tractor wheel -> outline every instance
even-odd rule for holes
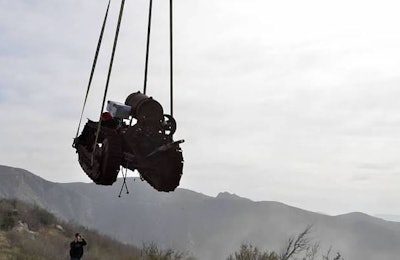
[[[122,141],[119,135],[113,136],[108,136],[103,140],[101,150],[102,150],[101,157],[101,166],[100,171],[101,171],[99,180],[98,180],[97,184],[108,185],[112,185],[116,181],[120,168],[123,156],[122,151]]]

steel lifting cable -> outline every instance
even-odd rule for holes
[[[108,15],[111,0],[109,0],[103,22],[96,50],[95,55],[92,66],[88,84],[85,97],[84,100],[79,122],[75,138],[74,140],[78,137],[81,124],[83,115],[87,100],[91,85],[94,73],[96,66],[99,53],[101,46],[102,41]]]
[[[169,21],[169,27],[170,33],[169,38],[170,48],[169,52],[170,56],[170,108],[170,113],[172,117],[173,115],[173,4],[172,0],[170,0]],[[143,94],[145,94],[146,96],[147,84],[148,67],[149,55],[149,51],[150,39],[151,29],[152,7],[152,0],[150,0],[149,3],[148,25],[147,36],[146,51],[145,66],[144,77],[144,81]]]
[[[108,90],[109,83],[112,70],[113,63],[117,44],[118,40],[119,31],[122,18],[125,0],[122,0],[121,3],[119,15],[117,25],[114,41],[109,67],[106,84],[101,108],[97,127],[96,136],[94,144],[92,156],[91,160],[91,164],[93,165],[94,157],[97,145],[98,137],[100,132],[101,124],[101,120],[102,122],[101,116],[103,112],[107,94]]]
[[[173,0],[170,0],[170,43],[170,114],[173,118]]]
[[[146,51],[145,66],[144,77],[144,81],[143,94],[146,95],[147,81],[148,68],[149,52],[150,37],[151,31],[151,27],[152,9],[152,0],[149,1],[149,5],[148,24],[147,36]]]
[[[125,0],[122,0],[118,20],[114,41],[112,53],[110,62],[106,85],[104,93],[103,98],[101,109],[99,117],[99,122],[97,127],[96,136],[94,144],[92,157],[91,164],[93,165],[95,151],[97,146],[98,137],[100,132],[101,126],[101,115],[104,109],[108,89],[112,68],[115,52],[117,44],[120,26],[122,18]],[[170,113],[173,117],[173,7],[172,0],[170,0],[169,20],[170,38]],[[145,68],[144,91],[144,95],[146,92],[147,79],[148,69],[149,48],[150,42],[151,25],[152,5],[152,0],[150,0],[149,7],[148,34],[147,32],[146,60]]]

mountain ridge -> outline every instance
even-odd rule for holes
[[[325,248],[332,246],[341,252],[345,259],[357,260],[374,259],[395,259],[400,252],[394,244],[400,243],[400,223],[393,223],[361,213],[354,212],[335,216],[330,216],[293,207],[280,202],[270,201],[253,201],[228,192],[221,192],[215,197],[185,189],[178,189],[172,193],[158,193],[146,183],[131,178],[127,179],[130,195],[122,194],[121,199],[117,196],[122,184],[121,178],[112,186],[98,186],[92,183],[56,183],[47,181],[23,169],[0,166],[0,176],[3,180],[0,184],[0,197],[14,197],[43,206],[61,218],[74,221],[90,228],[96,229],[121,241],[139,245],[143,242],[154,241],[162,247],[170,247],[183,251],[188,250],[200,259],[223,259],[230,253],[237,249],[243,241],[251,242],[260,248],[278,251],[287,238],[301,231],[308,225],[313,225],[313,235],[322,242]],[[14,187],[4,187],[6,183],[13,183]]]

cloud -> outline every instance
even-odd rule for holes
[[[393,174],[400,166],[398,142],[400,130],[399,81],[400,39],[395,33],[399,19],[393,2],[385,1],[378,5],[369,1],[340,1],[332,4],[315,1],[269,3],[257,0],[247,3],[240,1],[210,1],[177,1],[174,6],[175,60],[174,115],[179,125],[175,138],[187,140],[183,145],[185,164],[182,186],[213,194],[223,191],[230,191],[257,200],[274,199],[321,211],[341,213],[369,200],[386,187],[393,193],[392,183],[398,181]],[[107,1],[44,1],[39,2],[23,1],[0,1],[0,110],[6,126],[0,128],[1,144],[0,163],[25,168],[53,181],[89,181],[78,165],[71,143],[76,131],[84,95]],[[126,2],[124,15],[107,99],[123,101],[128,94],[142,89],[148,1]],[[155,4],[150,57],[148,91],[169,113],[168,43],[167,2]],[[116,1],[111,7],[109,20],[84,118],[97,119],[104,89],[119,5]],[[356,192],[365,194],[357,200],[351,200],[355,179],[366,179]],[[377,177],[381,172],[393,172],[382,179]],[[337,203],[335,207],[324,204],[324,199]],[[381,189],[374,189],[372,181],[378,181]],[[389,164],[394,169],[373,168]],[[400,198],[395,193],[391,203],[398,202]],[[366,206],[365,210],[374,211]]]

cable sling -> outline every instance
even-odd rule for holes
[[[170,0],[170,114],[173,118],[173,0]]]
[[[151,28],[152,9],[152,0],[150,0],[149,2],[149,6],[148,23],[147,37],[146,50],[145,66],[144,77],[144,81],[143,94],[146,95],[147,79],[148,69],[149,51],[150,40]]]
[[[113,63],[117,44],[118,40],[119,31],[122,18],[125,0],[122,0],[119,14],[117,26],[114,41],[111,57],[109,67],[106,84],[101,108],[97,127],[96,136],[94,144],[92,157],[91,160],[91,164],[93,165],[95,150],[96,152],[97,143],[100,130],[101,126],[101,116],[104,109],[104,107],[108,90],[109,83],[112,70]]]
[[[169,51],[170,57],[170,76],[169,74],[170,80],[170,113],[172,117],[173,115],[173,4],[172,0],[170,0],[169,11],[169,43],[170,47]],[[145,62],[144,81],[143,94],[147,95],[146,94],[147,86],[148,70],[150,42],[151,29],[152,11],[152,0],[150,0],[149,3],[148,26],[147,34],[146,53]]]
[[[88,84],[85,97],[84,100],[79,122],[76,134],[75,139],[78,137],[81,124],[83,115],[87,100],[91,85],[94,73],[96,66],[99,53],[101,46],[102,41],[108,15],[111,0],[109,0],[108,3],[106,11],[101,30],[94,58],[92,66]],[[74,148],[74,143],[73,146]]]
[[[173,191],[178,187],[183,171],[183,154],[179,145],[185,140],[174,141],[173,136],[176,130],[176,122],[173,116],[173,16],[173,0],[169,0],[169,10],[165,10],[169,24],[169,30],[169,36],[165,35],[169,42],[163,45],[165,57],[169,55],[169,76],[165,67],[163,75],[169,77],[170,93],[170,115],[159,102],[146,94],[147,90],[150,58],[150,54],[153,0],[149,0],[148,12],[147,37],[144,70],[143,94],[137,91],[127,97],[124,104],[110,100],[105,113],[105,108],[118,41],[124,10],[125,0],[121,0],[119,12],[115,27],[114,38],[108,66],[108,71],[105,83],[100,112],[98,122],[88,120],[80,136],[79,135],[83,115],[94,76],[111,4],[111,0],[108,3],[100,33],[79,121],[77,132],[72,146],[76,149],[80,166],[90,179],[98,185],[111,185],[118,180],[118,175],[122,174],[123,181],[118,196],[121,197],[123,191],[129,192],[127,184],[127,170],[137,171],[141,180],[146,180],[155,190],[167,192]],[[135,118],[137,123],[132,125]],[[168,80],[161,75],[164,80]],[[125,121],[129,119],[129,124]]]

